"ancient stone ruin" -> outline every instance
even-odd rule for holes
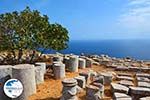
[[[45,74],[51,75],[54,79],[62,82],[62,94],[60,98],[58,99],[65,100],[78,100],[78,94],[82,93],[86,93],[84,95],[86,100],[106,100],[104,99],[111,100],[149,100],[150,96],[150,63],[142,61],[142,62],[134,60],[136,59],[116,58],[112,58],[105,55],[99,56],[92,55],[94,56],[79,56],[71,54],[61,55],[55,54],[57,55],[49,55],[51,56],[46,58],[51,60],[53,62],[47,64],[44,62],[38,62],[33,65],[34,64],[23,64],[11,66],[12,65],[1,65],[0,68],[0,100],[13,100],[4,94],[3,90],[3,86],[4,84],[8,79],[15,78],[21,81],[23,85],[24,89],[23,93],[22,94],[19,98],[13,99],[14,100],[28,100],[28,97],[36,93],[37,87],[40,84],[44,84],[44,79]],[[68,71],[70,73],[76,73],[77,75],[70,78],[67,78]],[[106,70],[93,70],[93,67],[100,68],[102,67]]]

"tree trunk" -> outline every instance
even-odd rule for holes
[[[12,64],[13,65],[17,64],[16,63],[15,61],[16,59],[16,55],[14,50],[12,48],[12,51],[11,51],[13,55]]]
[[[18,54],[18,63],[21,63],[21,61],[23,53],[22,49],[19,49]]]
[[[36,51],[34,49],[33,52],[31,56],[30,63],[33,63],[33,59],[35,55]]]

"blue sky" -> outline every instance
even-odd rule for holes
[[[22,10],[27,6],[29,6],[32,10],[35,9],[39,10],[42,14],[45,14],[49,16],[50,20],[50,22],[54,23],[55,22],[59,23],[66,27],[69,31],[70,39],[73,40],[91,40],[112,39],[149,39],[150,37],[150,0],[0,0],[0,13],[10,12],[11,11],[18,10],[18,11]]]

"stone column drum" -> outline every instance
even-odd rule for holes
[[[35,63],[35,66],[40,68],[45,75],[46,71],[46,63],[42,62],[39,62]]]
[[[87,68],[91,68],[92,66],[92,60],[88,58],[86,58],[86,66]]]
[[[83,72],[79,73],[80,76],[84,76],[86,81],[86,84],[90,84],[91,83],[90,78],[90,72]]]
[[[71,72],[78,72],[78,61],[79,63],[78,58],[77,56],[71,56],[69,60],[69,69],[67,69]]]
[[[4,85],[6,81],[10,79],[12,75],[12,66],[8,66],[5,65],[1,66],[0,67],[0,100],[10,100],[12,99],[5,95],[5,94],[3,90]]]
[[[86,80],[84,76],[76,76],[78,77],[73,78],[77,80],[78,84],[79,87],[80,85],[80,88],[85,88],[86,84]]]
[[[79,68],[84,69],[86,67],[86,63],[85,59],[79,58]]]
[[[63,61],[63,57],[59,56],[54,56],[53,58],[53,62],[62,62]]]
[[[44,82],[44,75],[46,72],[46,64],[44,63],[35,63],[35,74],[36,84],[39,84]]]
[[[54,77],[56,79],[60,79],[65,77],[65,65],[62,63],[55,63],[54,65],[53,63],[53,67]]]
[[[94,82],[93,81],[92,85],[98,87],[100,92],[100,97],[103,98],[104,96],[104,85],[100,83]]]
[[[72,78],[67,78],[69,79],[65,79],[62,81],[63,87],[62,92],[62,96],[60,100],[78,100],[76,95],[77,93],[77,81],[76,80]]]
[[[63,63],[65,64],[65,68],[68,69],[69,67],[69,57],[65,57]]]
[[[23,93],[17,98],[12,100],[28,100],[28,97],[33,94],[36,93],[36,88],[35,73],[35,69],[34,65],[26,64],[19,64],[21,65],[16,65],[16,66],[12,68],[12,78],[14,78],[20,80],[23,85]]]

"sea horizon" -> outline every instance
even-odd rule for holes
[[[107,55],[111,57],[115,57],[120,58],[129,57],[141,60],[150,60],[150,55],[149,57],[150,51],[150,47],[149,49],[150,44],[150,40],[148,39],[105,39],[101,40],[73,40],[69,41],[68,48],[64,50],[58,52],[65,54],[69,54],[71,53],[79,55],[82,53],[89,55],[99,55],[103,54]],[[47,51],[43,53],[55,53],[56,51],[47,50]]]

